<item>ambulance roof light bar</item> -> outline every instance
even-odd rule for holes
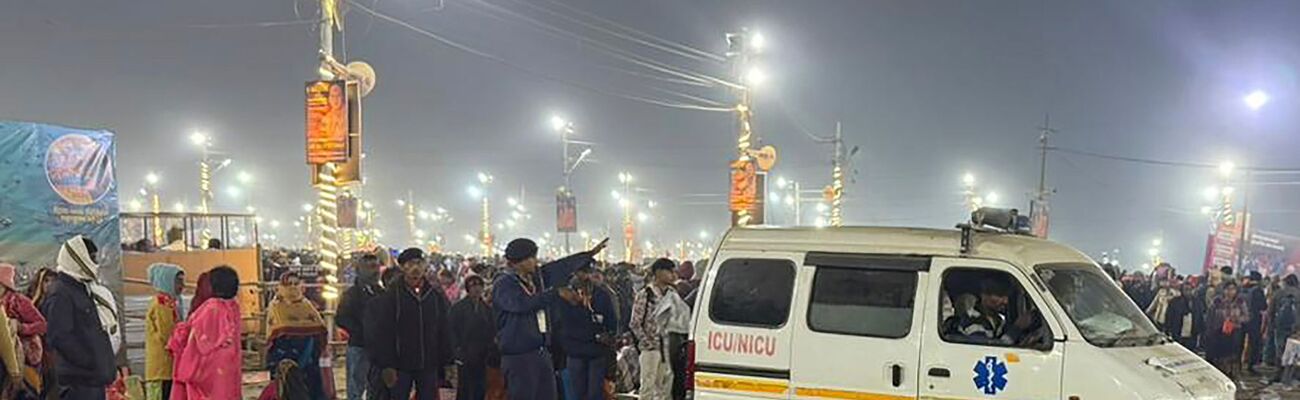
[[[956,225],[961,231],[961,254],[969,254],[973,244],[972,241],[974,232],[984,232],[1005,233],[1023,235],[1030,235],[1030,225],[1028,216],[1020,215],[1018,209],[1013,209],[989,207],[981,207],[971,213],[971,217],[969,222]]]

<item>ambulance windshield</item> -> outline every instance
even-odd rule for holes
[[[1039,265],[1035,271],[1047,285],[1049,290],[1089,343],[1101,347],[1120,347],[1147,346],[1165,343],[1167,339],[1120,289],[1095,265],[1065,263]]]

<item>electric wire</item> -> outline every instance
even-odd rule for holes
[[[598,64],[596,67],[642,78],[660,81],[673,84],[703,87],[714,87],[718,85],[699,79],[682,79],[657,75],[645,72],[626,69],[610,65],[602,65]],[[457,3],[453,3],[466,9],[471,12],[506,23],[512,22],[512,20],[506,16],[495,12],[491,12],[485,9]],[[560,35],[553,32],[546,32],[555,35]]]
[[[295,26],[320,23],[320,20],[309,20],[297,19],[299,20],[276,21],[237,23],[190,24],[180,25],[182,28],[205,29],[226,29],[249,28],[260,28],[283,27]]]
[[[562,29],[528,16],[483,0],[471,0],[479,5],[516,18],[553,33],[586,43],[601,51],[605,52],[611,56],[632,64],[663,73],[687,79],[716,83],[736,89],[742,89],[742,85],[701,73],[689,71],[684,71],[679,68],[645,58],[594,39]]]
[[[661,92],[666,94],[675,96],[705,104],[706,105],[717,107],[727,107],[726,104],[705,98],[670,90],[652,86],[649,86],[650,89]]]
[[[642,72],[625,69],[609,65],[596,65],[596,67],[613,71],[641,78],[655,80],[675,84],[703,87],[712,87],[717,86],[712,84],[689,80],[680,79],[655,75]]]
[[[689,51],[680,50],[663,44],[653,42],[621,33],[593,24],[583,21],[524,0],[514,0],[515,2],[563,19],[612,36],[668,53],[703,62],[725,62],[726,58],[661,39],[642,32],[636,31],[630,28],[622,27],[622,29],[638,33],[656,40],[689,49]]]
[[[1109,160],[1149,165],[1191,168],[1217,168],[1220,166],[1213,164],[1151,159],[1112,155],[1089,151],[1056,146],[1050,146],[1046,148],[1051,151]],[[1300,168],[1248,167],[1237,167],[1237,169],[1248,171],[1253,171],[1279,173],[1300,173]]]
[[[619,23],[573,7],[558,1],[552,0],[547,1],[570,11],[615,27],[634,34],[639,35],[650,40],[654,40],[669,46],[674,46],[685,51],[691,52],[700,56],[714,61],[725,62],[727,58],[683,44],[660,38],[648,33],[643,32]],[[599,29],[593,24],[589,24],[583,23],[593,29]],[[515,0],[521,2],[520,0]]]
[[[403,27],[448,46],[486,59],[531,76],[598,94],[606,95],[663,107],[678,109],[718,112],[730,112],[733,108],[725,107],[714,107],[690,104],[673,103],[661,100],[603,90],[587,85],[572,82],[514,64],[505,59],[473,48],[424,29],[418,27],[399,19],[369,8],[353,0],[347,0],[347,3],[351,4],[366,13],[393,24]]]

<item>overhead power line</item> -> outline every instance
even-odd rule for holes
[[[717,107],[728,107],[725,103],[720,102],[705,98],[679,92],[651,86],[649,88],[666,94],[680,97],[689,100],[698,102],[707,105]]]
[[[1219,168],[1217,164],[1162,160],[1112,155],[1057,146],[1046,147],[1050,151],[1054,151],[1063,153],[1117,161],[1149,165],[1190,168]],[[1241,167],[1239,165],[1238,169],[1254,172],[1275,173],[1300,173],[1300,168],[1285,168],[1249,166]]]
[[[556,1],[549,1],[573,12],[615,27],[631,34],[622,33],[572,17],[525,0],[513,0],[516,2],[581,25],[616,37],[680,56],[702,61],[727,62],[726,58],[715,54],[655,36],[578,9]],[[632,34],[641,36],[643,38],[635,38]]]
[[[413,25],[402,20],[370,8],[354,0],[347,0],[347,3],[372,16],[393,24],[403,27],[448,46],[489,60],[528,75],[595,93],[670,108],[702,111],[725,112],[731,112],[732,108],[715,107],[676,103],[638,96],[607,91],[583,84],[572,82],[514,64],[503,58],[478,50],[466,45]]]
[[[665,77],[644,72],[625,69],[610,65],[596,65],[596,67],[613,71],[637,77],[642,78],[660,81],[668,83],[693,86],[702,87],[713,87],[716,85],[696,81],[669,77]]]
[[[719,84],[733,88],[741,88],[741,85],[719,78],[696,72],[690,71],[646,58],[633,53],[588,37],[563,29],[498,5],[482,0],[472,0],[477,4],[503,14],[511,16],[531,24],[549,32],[588,44],[594,48],[620,60],[666,74],[707,83]]]
[[[484,3],[482,9],[459,3],[453,3],[475,13],[506,23],[512,22],[511,17],[528,20],[531,24],[536,25],[545,33],[568,39],[573,39],[579,35],[569,32],[557,33],[560,29],[490,4]],[[597,65],[597,67],[647,79],[655,80],[673,84],[685,85],[701,87],[714,87],[718,85],[699,77],[679,75],[690,73],[685,71],[679,71],[680,74],[661,71],[652,66],[641,65],[641,67],[673,75],[678,77],[662,76],[647,72],[626,69],[611,65]],[[617,59],[637,64],[636,60],[630,61],[620,54],[611,54]],[[609,53],[607,49],[597,48],[595,49]]]
[[[313,19],[300,19],[299,20],[277,21],[234,23],[192,24],[181,25],[179,26],[185,28],[206,29],[248,28],[284,27],[313,24],[317,24],[321,21]]]

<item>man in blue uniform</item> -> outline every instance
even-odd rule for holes
[[[522,238],[511,241],[506,248],[507,271],[496,278],[492,293],[493,308],[496,315],[503,370],[508,390],[508,397],[513,400],[535,399],[540,400],[554,400],[557,396],[554,369],[546,349],[548,328],[547,308],[558,299],[571,303],[580,302],[579,296],[566,286],[576,269],[592,264],[595,255],[607,246],[608,238],[591,250],[566,257],[540,267],[537,259],[538,247],[532,240]]]

